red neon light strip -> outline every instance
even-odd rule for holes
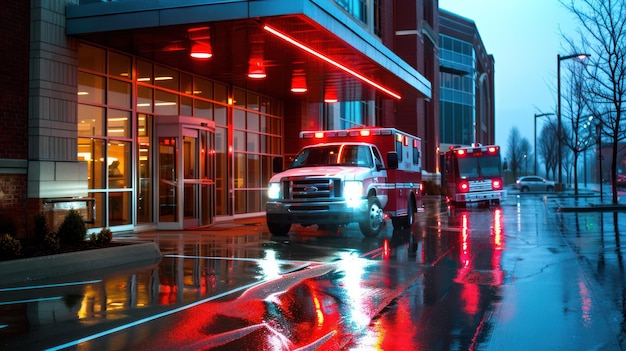
[[[262,28],[267,31],[288,42],[319,58],[344,71],[374,87],[399,100],[402,99],[400,95],[384,87],[362,75],[339,63],[305,45],[286,35],[266,25]]]

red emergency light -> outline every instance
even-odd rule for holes
[[[357,128],[345,130],[336,130],[314,131],[304,131],[300,132],[300,138],[307,139],[315,138],[316,139],[332,138],[355,137],[366,137],[377,136],[392,135],[394,131],[390,128],[378,128],[374,127],[372,128],[367,128],[361,129]],[[395,137],[398,142],[403,142],[407,145],[409,138],[400,134],[396,134]],[[418,148],[418,140],[414,140],[414,146]]]
[[[503,188],[503,184],[502,179],[498,178],[493,178],[492,181],[492,189],[496,190],[500,190]]]
[[[465,180],[461,180],[458,184],[458,188],[459,192],[468,192],[470,188],[469,181]]]

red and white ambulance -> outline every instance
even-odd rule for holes
[[[302,131],[299,136],[307,145],[298,153],[289,167],[284,171],[282,158],[274,159],[274,172],[279,172],[270,179],[266,209],[267,226],[273,235],[286,235],[290,230],[292,224],[313,225],[329,228],[358,221],[361,232],[368,237],[376,236],[380,232],[386,217],[391,217],[394,227],[409,227],[413,224],[414,214],[421,203],[421,139],[392,128],[370,127],[359,129],[316,131]]]
[[[488,204],[498,204],[505,194],[501,165],[500,147],[496,145],[489,145],[473,144],[469,146],[451,146],[448,151],[441,153],[440,158],[442,188],[446,191],[448,201],[453,205],[477,202]]]

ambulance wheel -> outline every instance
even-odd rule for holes
[[[291,224],[289,223],[285,223],[267,222],[267,226],[271,234],[277,236],[284,236],[288,234],[290,230],[291,226]]]
[[[383,224],[383,210],[380,202],[375,195],[368,198],[368,207],[367,212],[364,217],[359,223],[360,230],[364,236],[369,237],[376,237],[382,228]]]
[[[414,222],[414,214],[415,210],[412,199],[408,199],[407,210],[407,216],[404,220],[404,225],[406,229],[410,229],[412,226]]]

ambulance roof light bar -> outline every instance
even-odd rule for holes
[[[459,156],[462,156],[476,152],[477,153],[483,152],[487,152],[491,154],[497,153],[498,149],[499,151],[499,146],[491,146],[479,148],[470,147],[450,146],[450,150],[452,151]]]
[[[381,135],[392,135],[394,131],[390,128],[384,128],[372,127],[370,128],[357,128],[346,130],[338,130],[316,131],[306,131],[300,132],[300,138],[306,139],[310,138],[321,139],[325,138],[342,137],[365,137]],[[396,134],[401,141],[402,136],[401,134]]]

